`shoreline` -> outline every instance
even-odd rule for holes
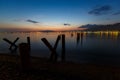
[[[50,62],[47,58],[31,57],[31,67],[33,70],[37,70],[37,71],[41,70],[45,71],[43,70],[47,71],[46,70],[51,72],[54,73],[58,73],[71,76],[79,77],[83,76],[81,77],[86,77],[90,79],[96,80],[101,77],[104,78],[109,77],[109,79],[111,78],[115,79],[113,78],[119,78],[120,80],[120,66],[113,66],[115,65],[111,66],[107,65],[89,64],[82,64],[84,63],[80,64],[71,62],[60,62],[54,63]],[[19,66],[20,64],[19,56],[15,56],[7,54],[0,54],[0,62],[6,63],[10,64],[8,63],[13,63],[15,65]],[[100,80],[102,80],[101,78]]]

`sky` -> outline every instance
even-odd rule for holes
[[[23,30],[21,31],[32,30],[57,30],[55,31],[64,30],[78,30],[78,27],[82,25],[89,24],[107,24],[118,23],[120,20],[120,8],[119,10],[120,4],[120,0],[0,0],[0,31],[10,31],[12,30],[16,31]]]

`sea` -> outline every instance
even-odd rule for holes
[[[49,49],[41,39],[45,38],[52,47],[53,49],[56,42],[58,36],[61,36],[61,38],[58,42],[57,49],[56,47],[56,52],[58,56],[58,60],[60,61],[61,60],[62,52],[62,44],[63,46],[62,39],[62,35],[65,35],[65,61],[68,61],[78,63],[83,63],[100,64],[112,64],[119,65],[120,63],[120,32],[118,31],[72,31],[68,32],[0,32],[0,53],[8,54],[15,55],[13,54],[19,55],[19,45],[22,43],[27,43],[27,37],[30,37],[30,42],[31,50],[30,55],[33,56],[40,57],[44,57],[49,58],[51,53],[50,49]],[[11,42],[13,43],[17,37],[19,38],[17,42],[14,44],[18,46],[16,53],[11,53],[9,49],[9,46],[10,48],[11,44],[2,39],[7,39]],[[15,47],[13,46],[12,46],[13,48]]]

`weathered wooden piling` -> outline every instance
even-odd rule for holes
[[[29,45],[26,43],[21,43],[20,45],[19,43],[19,48],[20,58],[20,62],[22,70],[25,71],[29,70],[31,66],[30,65],[30,54]]]
[[[77,46],[79,44],[80,38],[80,33],[77,33]]]
[[[73,37],[73,33],[71,33],[71,37]]]
[[[62,48],[61,61],[64,62],[65,60],[65,35],[63,33],[62,38]]]
[[[16,45],[15,44],[19,39],[19,37],[17,37],[11,45],[10,48],[12,50],[13,45],[15,45],[15,49],[17,49],[18,46]]]
[[[84,33],[82,31],[80,36],[83,37]]]
[[[46,38],[43,38],[41,39],[44,43],[49,49],[51,51],[50,60],[56,62],[58,57],[57,54],[56,49],[58,45],[59,41],[61,38],[61,36],[59,34],[55,43],[54,47],[51,46],[49,42],[48,42]]]
[[[58,45],[58,43],[61,38],[61,37],[62,36],[58,35],[56,42],[54,46],[54,49],[56,49]]]
[[[61,38],[61,36],[59,34],[58,36],[54,46],[55,52],[56,50],[56,49],[58,45],[59,41]],[[58,52],[54,53],[56,54],[52,53],[51,52],[51,57],[54,56],[53,57],[56,62],[58,57],[57,53]],[[53,54],[55,54],[53,55],[52,54]]]
[[[44,43],[49,49],[52,53],[51,52],[50,60],[54,61],[54,59],[53,55],[56,55],[57,54],[56,51],[50,44],[47,40],[46,38],[43,38],[41,39]]]
[[[27,37],[27,42],[29,46],[30,51],[31,49],[31,44],[30,37]]]
[[[19,40],[19,37],[18,37],[13,41],[15,42],[12,42],[5,38],[3,38],[3,40],[10,44],[9,50],[12,52],[16,51],[18,47],[15,43]],[[12,48],[13,47],[15,48]]]
[[[81,47],[83,44],[83,35],[84,35],[82,31],[80,35],[80,39]]]

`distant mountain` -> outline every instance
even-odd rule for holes
[[[103,25],[91,24],[83,25],[77,28],[86,28],[86,30],[95,31],[110,30],[120,30],[120,23],[114,23],[116,24],[111,24]]]
[[[39,32],[54,32],[56,31],[50,30],[42,30]]]

